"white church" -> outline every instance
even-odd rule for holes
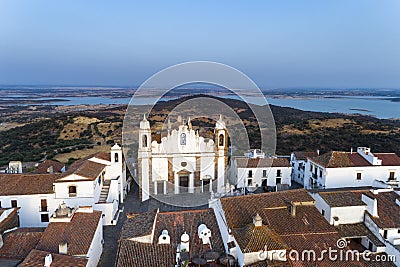
[[[210,140],[199,135],[198,131],[193,130],[190,119],[185,124],[179,116],[177,129],[172,129],[170,121],[168,124],[168,131],[166,136],[162,138],[160,143],[152,139],[151,130],[149,122],[144,115],[144,119],[140,122],[139,137],[138,160],[138,166],[140,190],[140,196],[143,201],[150,199],[150,195],[165,194],[197,193],[206,192],[223,192],[226,179],[226,171],[228,156],[228,134],[226,126],[221,115],[216,123],[214,131],[214,140]]]

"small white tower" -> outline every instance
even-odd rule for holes
[[[151,149],[151,133],[150,124],[148,120],[146,118],[145,114],[143,115],[143,119],[140,123],[139,136],[139,152],[149,152]]]
[[[225,184],[225,171],[227,166],[228,144],[228,133],[225,122],[223,120],[221,115],[216,123],[214,132],[215,138],[216,151],[217,173],[217,177],[215,177],[217,180],[217,193],[223,193]]]
[[[151,130],[149,121],[146,118],[145,113],[142,118],[144,119],[140,122],[139,137],[138,160],[139,181],[140,189],[139,194],[143,202],[149,198],[150,182],[150,172],[151,144]]]

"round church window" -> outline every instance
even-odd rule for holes
[[[181,162],[181,166],[184,167],[188,166],[187,165],[187,162]]]

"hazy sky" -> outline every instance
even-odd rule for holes
[[[342,0],[326,1],[322,0],[230,1],[112,1],[80,1],[0,0],[0,84],[110,85],[139,85],[152,74],[168,66],[186,61],[209,60],[228,64],[244,72],[261,87],[396,87],[400,88],[400,0]]]

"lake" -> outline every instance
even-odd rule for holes
[[[334,112],[350,114],[357,114],[369,115],[381,118],[400,118],[400,102],[392,102],[389,97],[382,98],[378,97],[360,96],[342,96],[316,97],[312,96],[308,97],[271,97],[267,96],[268,103],[274,105],[294,108],[308,111],[323,112]],[[50,102],[49,104],[58,105],[78,105],[113,104],[127,104],[130,102],[130,98],[118,98],[96,97],[56,97],[67,101]],[[151,104],[154,102],[154,98],[148,97],[142,97],[139,99],[135,99],[135,104]],[[257,104],[263,103],[260,98],[254,97],[248,97],[250,103]],[[226,95],[221,97],[240,99],[236,96]],[[51,98],[35,98],[35,100],[51,100]],[[10,99],[7,97],[3,97],[2,99]],[[17,99],[16,95],[12,98]],[[163,100],[168,100],[164,98]]]

